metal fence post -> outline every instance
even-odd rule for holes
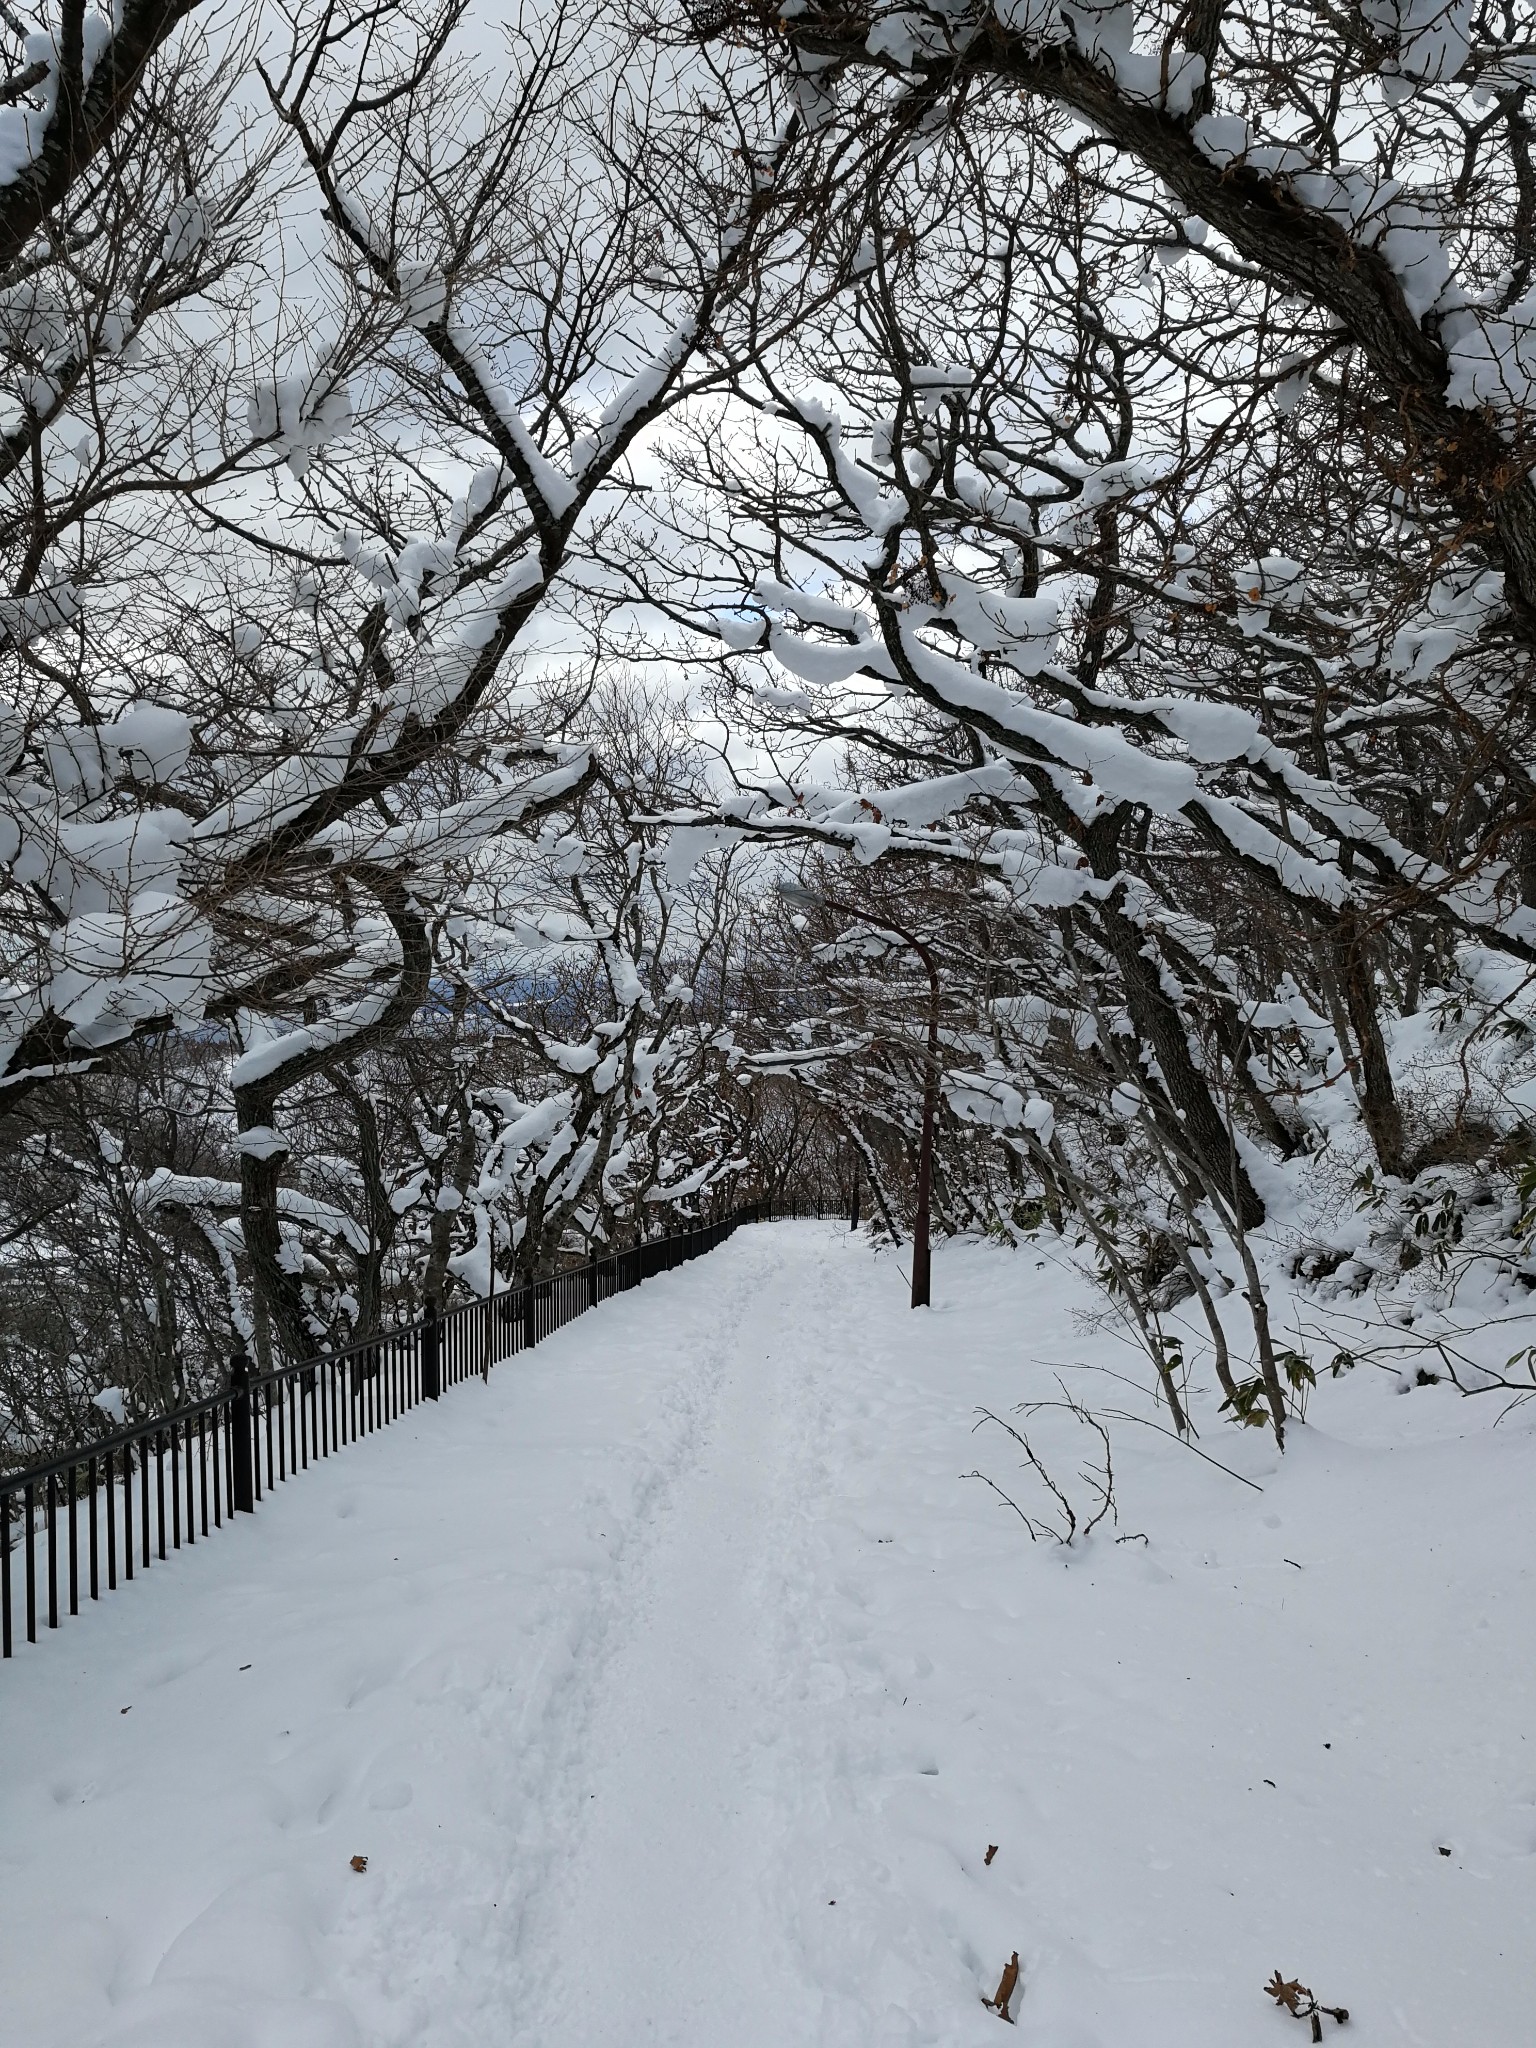
[[[421,1337],[421,1394],[424,1399],[438,1400],[441,1392],[441,1334],[438,1305],[435,1297],[428,1295],[425,1305],[425,1317]]]
[[[251,1396],[252,1367],[248,1355],[242,1351],[234,1355],[231,1365],[229,1420],[232,1460],[231,1505],[237,1511],[254,1512],[253,1407]]]
[[[0,1657],[9,1658],[13,1655],[12,1623],[11,1538],[10,1532],[11,1514],[11,1495],[0,1491]]]

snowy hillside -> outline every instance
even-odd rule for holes
[[[1533,1414],[1511,1415],[1363,1368],[1321,1387],[1286,1456],[1195,1402],[1202,1443],[1231,1473],[1130,1419],[1109,1421],[1118,1515],[1069,1548],[1031,1534],[976,1469],[1043,1526],[1055,1504],[981,1406],[1016,1422],[1084,1522],[1099,1439],[1059,1408],[1020,1423],[1015,1404],[1070,1389],[1096,1409],[1156,1416],[1116,1371],[1132,1361],[1078,1318],[1091,1299],[1069,1273],[980,1244],[940,1252],[932,1314],[907,1311],[899,1266],[829,1223],[746,1229],[718,1253],[599,1310],[518,1361],[314,1472],[246,1523],[20,1658],[0,1676],[0,1968],[7,2040],[38,2048],[609,2048],[911,2048],[998,2040],[983,1999],[1018,1950],[1017,2039],[1036,2048],[1287,2048],[1308,2034],[1262,1993],[1275,1967],[1350,2011],[1345,2043],[1514,2046],[1529,2039],[1536,1898],[1536,1747],[1531,1732]]]

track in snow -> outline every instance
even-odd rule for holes
[[[778,1609],[786,1534],[806,1508],[808,1431],[798,1371],[805,1329],[818,1326],[823,1303],[801,1269],[790,1292],[783,1259],[764,1259],[750,1288],[733,1291],[717,1350],[701,1376],[701,1412],[686,1464],[648,1508],[651,1540],[624,1584],[624,1636],[599,1673],[580,1746],[568,1765],[580,1817],[571,1850],[526,1918],[529,2004],[518,2003],[516,2042],[590,2048],[613,2041],[615,1992],[621,1987],[625,2040],[698,2048],[814,2040],[817,2006],[777,1933],[769,1896],[785,1811],[785,1618]]]

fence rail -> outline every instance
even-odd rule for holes
[[[12,1657],[15,1622],[22,1620],[27,1643],[79,1613],[81,1597],[95,1601],[216,1530],[300,1472],[472,1376],[488,1380],[491,1366],[526,1349],[598,1303],[718,1246],[739,1224],[771,1216],[772,1203],[740,1207],[723,1221],[638,1245],[519,1288],[436,1313],[336,1352],[258,1374],[243,1353],[234,1359],[228,1388],[26,1470],[0,1476],[0,1657]],[[14,1586],[14,1554],[20,1551],[20,1585]]]

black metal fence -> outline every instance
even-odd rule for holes
[[[12,1657],[15,1622],[23,1621],[26,1641],[35,1644],[39,1623],[56,1630],[63,1615],[77,1616],[82,1598],[95,1601],[219,1528],[236,1513],[249,1512],[278,1485],[466,1378],[488,1378],[492,1365],[517,1354],[600,1302],[716,1247],[741,1223],[767,1218],[773,1205],[760,1203],[740,1208],[720,1222],[642,1244],[531,1284],[436,1314],[339,1351],[258,1375],[243,1355],[236,1357],[227,1389],[24,1471],[0,1476],[0,1656]],[[13,1585],[16,1552],[21,1559],[20,1588]]]

